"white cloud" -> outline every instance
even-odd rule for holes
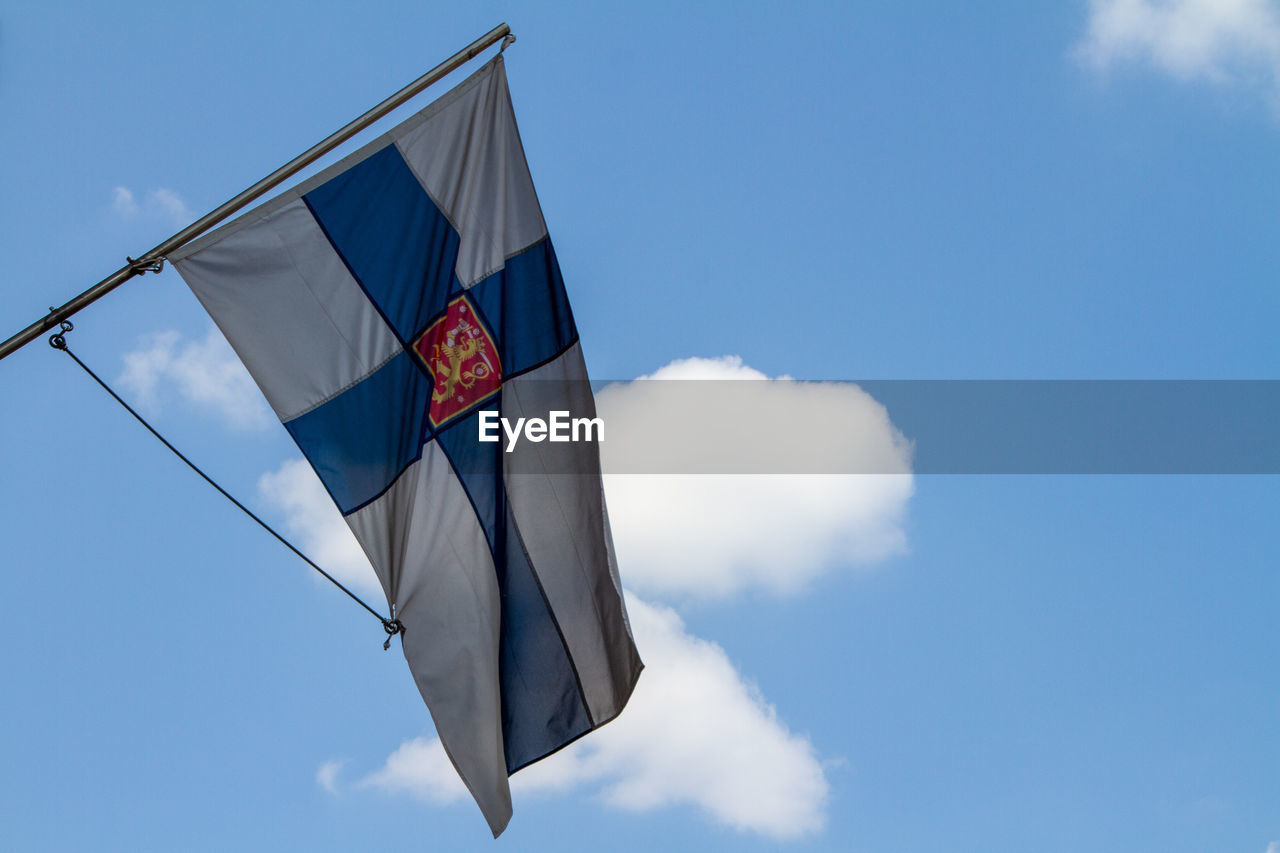
[[[301,550],[343,584],[368,594],[382,595],[382,588],[366,556],[332,500],[309,464],[300,458],[284,462],[276,471],[263,474],[258,483],[259,494],[267,502],[284,512],[286,530],[297,539]]]
[[[316,773],[316,782],[322,789],[331,794],[338,794],[338,780],[342,767],[347,763],[343,760],[328,760],[321,764]]]
[[[718,597],[753,589],[776,593],[792,593],[823,574],[851,564],[873,562],[905,550],[904,517],[913,488],[909,444],[893,426],[884,407],[854,385],[845,383],[799,384],[784,377],[773,380],[732,358],[678,360],[644,379],[703,381],[695,382],[636,382],[604,388],[597,401],[608,431],[601,450],[605,470],[875,471],[896,473],[850,474],[608,474],[604,480],[622,575],[630,587],[659,596]]]
[[[118,186],[113,189],[113,197],[112,208],[118,215],[128,218],[138,215],[139,209],[135,197],[132,191],[126,187]]]
[[[1270,0],[1092,0],[1085,39],[1077,46],[1077,56],[1086,64],[1101,70],[1122,62],[1143,62],[1183,80],[1204,79],[1216,82],[1255,81],[1268,88],[1273,99],[1280,74],[1280,9]]]
[[[175,191],[165,188],[159,188],[147,192],[147,207],[154,210],[168,218],[172,222],[178,225],[184,226],[190,223],[194,218],[185,202]]]
[[[805,476],[763,476],[609,477],[606,490],[622,576],[641,590],[670,596],[723,597],[751,589],[783,594],[795,593],[819,576],[853,563],[868,563],[906,550],[906,536],[902,529],[904,511],[913,488],[910,477],[809,475]]]
[[[1272,841],[1268,846],[1265,853],[1280,853],[1280,841]]]
[[[167,188],[158,188],[147,191],[140,204],[132,189],[124,186],[118,186],[113,189],[112,202],[112,209],[120,218],[131,219],[142,217],[160,220],[169,225],[177,227],[185,226],[195,219],[184,200],[174,190]]]
[[[786,379],[770,380],[735,359],[677,361],[652,376],[752,380],[750,395],[763,394],[765,406],[779,406],[795,423],[819,414],[839,425],[825,451],[847,461],[870,460],[876,469],[898,474],[846,476],[824,475],[609,477],[607,487],[624,578],[645,588],[676,595],[719,595],[743,589],[791,591],[842,561],[872,561],[905,547],[902,519],[912,488],[908,447],[890,423],[883,407],[852,385],[800,387]],[[612,807],[635,811],[677,806],[695,807],[717,823],[780,840],[819,831],[825,823],[828,783],[811,741],[790,731],[760,692],[741,675],[720,646],[689,634],[675,611],[628,594],[631,622],[647,668],[628,707],[615,722],[512,777],[516,798],[585,789]],[[307,463],[293,459],[259,479],[260,497],[283,512],[287,528],[304,550],[346,584],[371,593],[380,588],[366,558]],[[357,787],[412,794],[433,803],[467,802],[470,798],[436,738],[407,740],[377,769],[355,783]],[[630,429],[644,431],[655,417],[634,383],[601,394],[610,443]],[[317,771],[318,785],[337,791],[340,764],[326,761]],[[728,464],[753,449],[729,445]]]
[[[901,474],[833,475],[610,475],[605,478],[613,530],[624,580],[643,593],[673,596],[720,597],[749,589],[791,594],[821,575],[848,564],[873,562],[905,550],[904,516],[913,488],[907,444],[891,425],[883,407],[853,385],[798,386],[787,379],[736,383],[748,393],[738,401],[788,413],[793,424],[835,423],[830,442],[803,436],[798,443],[824,464],[871,459],[875,470],[896,470]],[[760,455],[750,436],[737,446],[725,439],[716,404],[737,405],[732,396],[703,393],[712,382],[698,383],[696,397],[717,401],[699,417],[670,418],[671,399],[654,400],[651,384],[640,382],[606,388],[598,397],[607,429],[604,453],[629,453],[627,434],[645,436],[646,452],[667,458],[699,446],[692,423],[706,426],[701,438],[714,441],[725,465]],[[264,498],[284,511],[290,531],[301,538],[305,551],[338,576],[370,592],[380,589],[366,558],[308,465],[298,459],[263,477],[259,489]],[[735,358],[683,360],[658,370],[651,378],[765,379]],[[662,422],[683,422],[684,428],[661,439]]]
[[[667,806],[692,805],[723,825],[777,839],[792,839],[823,828],[829,786],[809,739],[790,732],[758,690],[743,679],[720,646],[688,634],[675,611],[628,596],[628,606],[638,647],[643,651],[647,667],[626,710],[613,722],[553,756],[524,769],[511,779],[515,797],[591,786],[608,805],[631,811],[646,811]],[[436,738],[408,740],[359,785],[409,794],[444,805],[468,799],[465,790]]]
[[[273,420],[259,391],[239,360],[216,328],[212,328],[203,340],[185,341],[176,330],[156,333],[146,337],[140,347],[124,356],[125,369],[118,381],[145,406],[154,408],[159,405],[161,383],[173,386],[182,398],[202,409],[214,412],[235,429],[258,429],[268,426]]]
[[[405,792],[435,804],[450,804],[462,801],[467,798],[468,793],[437,738],[414,738],[403,743],[389,756],[381,768],[367,776],[358,784],[362,787],[373,787],[389,792]]]

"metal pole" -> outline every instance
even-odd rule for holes
[[[409,100],[498,41],[510,35],[510,27],[504,22],[359,117],[217,208],[95,285],[0,344],[0,359],[4,358],[135,276],[154,268],[167,255],[238,211]]]

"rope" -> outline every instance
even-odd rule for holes
[[[385,617],[318,565],[278,532],[227,491],[174,446],[91,369],[71,351],[65,340],[65,334],[74,328],[72,322],[63,320],[60,324],[60,330],[48,339],[53,348],[64,352],[118,403],[169,450],[224,497],[301,559],[381,622],[387,636],[383,646],[384,650],[389,649],[392,638],[397,634],[404,634],[405,627],[394,615],[394,607],[390,617]]]

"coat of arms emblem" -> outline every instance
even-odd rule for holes
[[[434,381],[429,413],[430,422],[436,428],[496,394],[502,383],[500,360],[492,337],[467,297],[463,295],[450,302],[444,315],[434,322],[414,344],[414,349],[424,361]]]

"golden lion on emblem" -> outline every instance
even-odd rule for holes
[[[452,399],[456,394],[459,387],[465,390],[473,387],[476,381],[490,376],[491,368],[483,354],[487,347],[485,339],[480,337],[468,337],[463,344],[435,344],[434,359],[438,381],[443,378],[443,383],[433,391],[432,398],[434,402],[443,402]],[[464,334],[473,327],[463,319],[454,333]],[[468,369],[463,369],[463,364],[477,355],[481,357],[481,361]]]

